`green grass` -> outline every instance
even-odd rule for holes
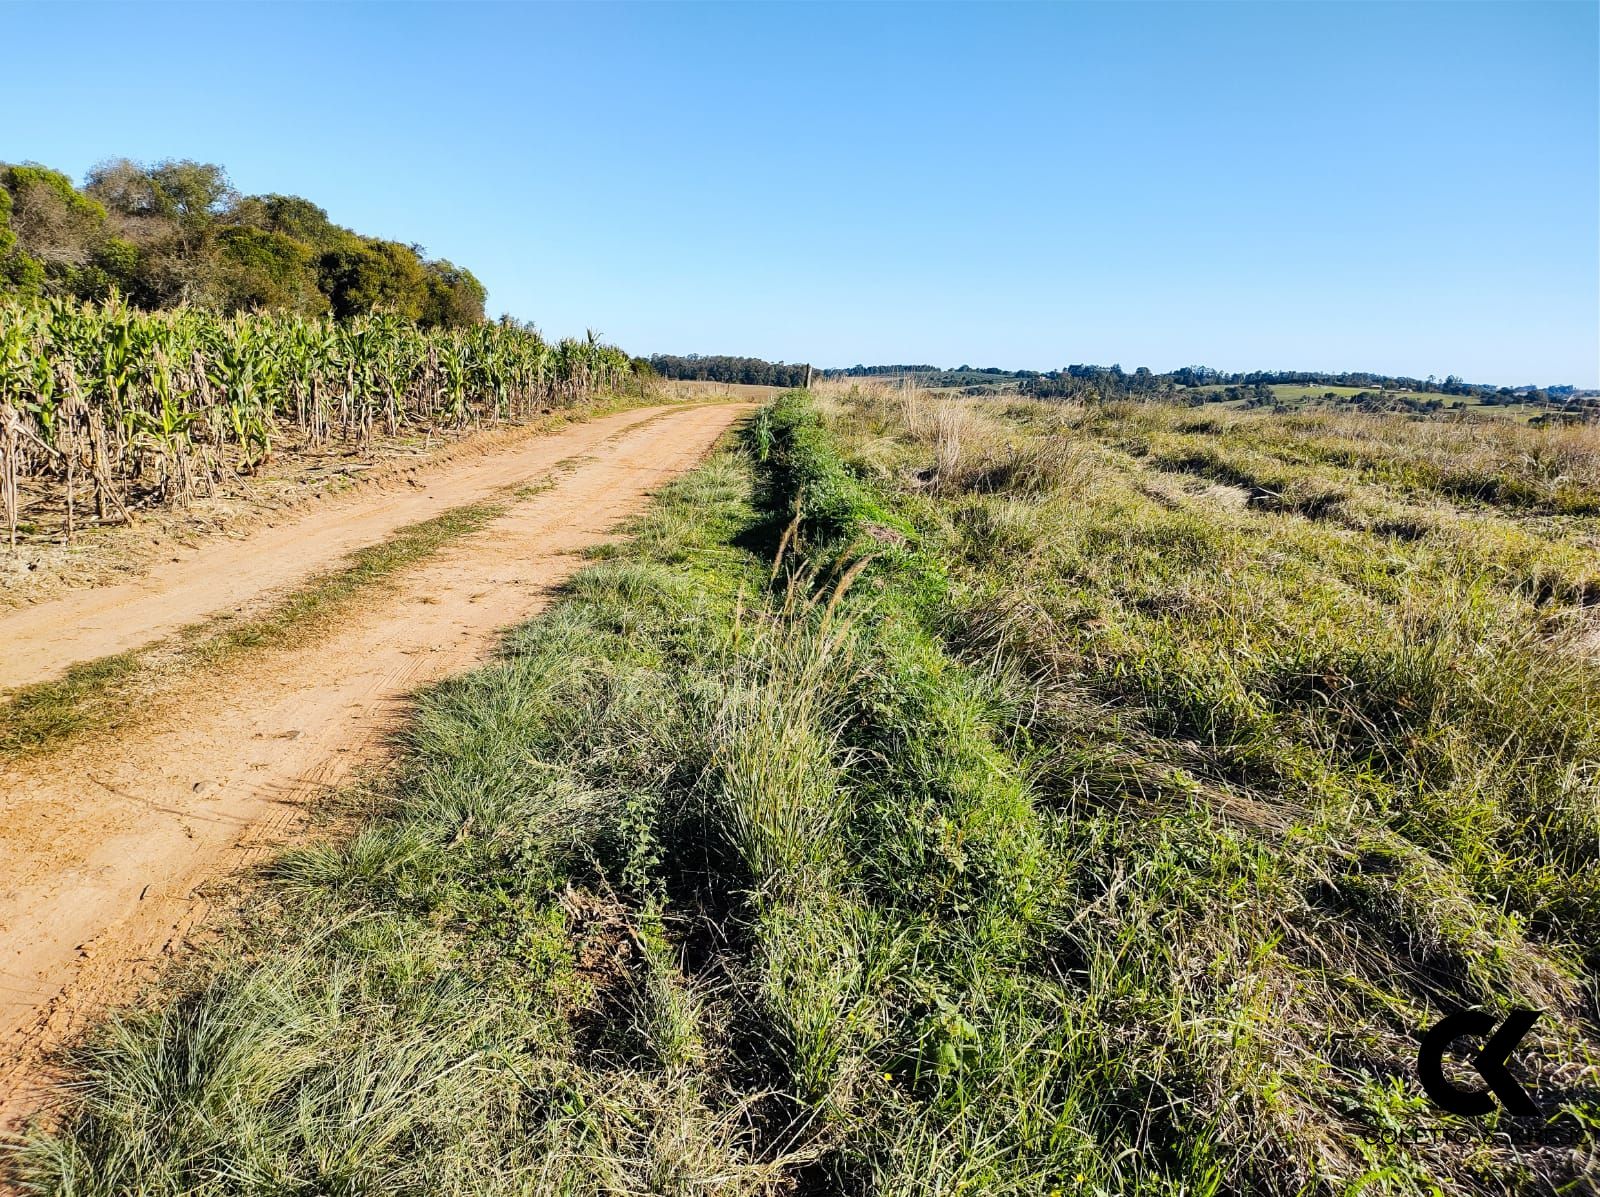
[[[1325,465],[1326,430],[1164,409],[1087,411],[1011,401],[934,406],[858,387],[820,401],[788,394],[755,418],[744,441],[680,481],[543,616],[509,635],[499,661],[424,694],[397,774],[366,795],[354,834],[292,850],[273,865],[238,927],[155,1000],[88,1038],[68,1114],[18,1147],[19,1181],[37,1193],[907,1194],[1552,1192],[1575,1183],[1600,1121],[1596,972],[1600,683],[1573,641],[1589,615],[1577,556],[1593,518],[1381,481],[1378,468]],[[1546,1120],[1464,1122],[1429,1106],[1412,1074],[1416,1031],[1448,1008],[1522,1003],[1545,1011],[1517,1066],[1548,1107]],[[1166,457],[1212,452],[1296,486],[1340,486],[1333,505],[1220,503]],[[1460,443],[1473,467],[1528,475],[1519,445]],[[1366,521],[1420,504],[1432,522],[1405,537]],[[1384,461],[1443,461],[1449,446],[1396,440]]]

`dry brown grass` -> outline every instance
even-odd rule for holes
[[[651,383],[651,387],[670,399],[709,399],[723,397],[764,402],[769,401],[784,388],[753,384],[739,384],[697,380],[659,379]]]

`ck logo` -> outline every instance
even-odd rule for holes
[[[1480,1117],[1494,1110],[1496,1096],[1510,1115],[1535,1116],[1539,1110],[1504,1065],[1540,1014],[1530,1009],[1512,1009],[1496,1031],[1494,1017],[1480,1011],[1464,1011],[1447,1016],[1423,1034],[1418,1061],[1418,1072],[1424,1088],[1432,1100],[1445,1110],[1467,1117]],[[1463,1035],[1488,1035],[1483,1047],[1468,1061],[1486,1084],[1486,1089],[1461,1089],[1445,1077],[1442,1066],[1444,1055],[1454,1040]]]

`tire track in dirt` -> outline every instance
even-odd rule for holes
[[[593,453],[612,437],[684,410],[681,406],[660,406],[613,413],[474,458],[423,470],[406,485],[334,499],[240,540],[210,539],[196,552],[158,565],[134,580],[74,591],[45,602],[0,613],[0,691],[53,678],[75,663],[126,651],[271,590],[286,587],[335,562],[350,551],[381,540],[400,527],[436,516],[448,509],[482,500],[507,485],[532,480],[566,458]]]
[[[178,717],[134,730],[110,744],[88,740],[35,760],[0,767],[0,1128],[49,1103],[48,1055],[109,1006],[130,998],[208,913],[208,885],[228,890],[242,863],[260,860],[297,829],[309,802],[381,755],[412,690],[482,661],[503,629],[541,610],[559,584],[581,565],[580,551],[601,541],[659,485],[697,462],[744,409],[715,406],[639,413],[623,428],[600,421],[547,438],[540,453],[517,453],[530,474],[585,451],[550,487],[516,501],[492,523],[403,574],[395,591],[310,646],[247,655],[227,673],[185,689],[173,702]]]

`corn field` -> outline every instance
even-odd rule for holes
[[[594,337],[548,342],[533,330],[509,323],[426,331],[401,318],[376,314],[345,321],[289,315],[219,315],[194,308],[145,313],[118,302],[87,306],[60,300],[34,303],[0,302],[0,493],[11,545],[15,547],[24,489],[57,492],[66,499],[62,525],[70,541],[83,508],[92,506],[95,520],[131,520],[131,512],[146,504],[182,505],[228,475],[254,472],[284,440],[301,449],[333,444],[363,447],[377,434],[396,436],[404,430],[438,430],[525,419],[548,408],[573,406],[598,392],[617,389],[633,378],[629,356]]]

